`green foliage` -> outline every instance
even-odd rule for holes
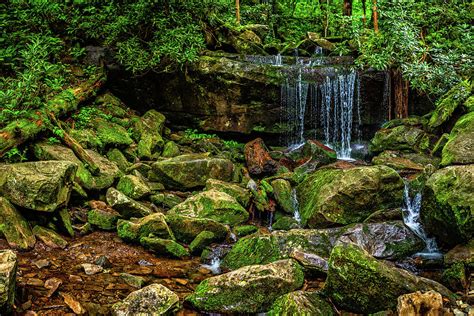
[[[88,106],[84,106],[86,107],[81,107],[81,108],[78,112],[73,114],[72,117],[75,121],[75,127],[79,129],[87,127],[91,122],[93,119],[99,117],[104,119],[108,121],[112,120],[113,116],[105,113],[99,109],[94,107]]]
[[[184,133],[185,133],[184,137],[188,139],[201,139],[218,138],[218,136],[214,134],[199,133],[197,129],[186,129]]]
[[[54,145],[55,144],[59,144],[60,142],[60,140],[55,137],[49,137],[48,140],[48,144]]]
[[[11,163],[22,162],[27,160],[27,148],[21,150],[16,147],[13,148],[6,152],[3,158],[6,162]]]

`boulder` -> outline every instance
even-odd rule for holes
[[[149,186],[143,179],[138,176],[134,175],[127,175],[122,177],[121,177],[117,185],[117,190],[123,193],[129,197],[133,199],[141,199],[147,195],[151,194],[151,190]]]
[[[467,274],[466,267],[463,262],[458,262],[451,265],[451,266],[444,270],[441,276],[442,283],[451,289],[455,291],[464,292],[468,288],[469,280],[469,275]]]
[[[270,182],[273,189],[273,194],[276,201],[283,211],[290,214],[294,213],[297,206],[296,203],[296,196],[293,191],[293,190],[289,181],[282,179],[277,179]]]
[[[0,165],[0,194],[7,198],[11,202],[19,206],[38,211],[53,212],[59,207],[67,205],[71,193],[74,176],[77,169],[77,165],[67,161],[41,161],[37,162],[29,162],[13,164],[6,164]]]
[[[398,152],[386,150],[381,153],[381,154],[377,156],[372,159],[372,164],[377,165],[384,165],[396,170],[411,171],[416,172],[423,171],[424,167],[422,164],[413,161],[399,153]]]
[[[394,309],[397,305],[397,300],[400,295],[406,294],[418,291],[424,291],[435,290],[450,299],[454,298],[453,294],[446,288],[442,285],[434,281],[424,278],[415,276],[407,271],[391,266],[386,263],[377,260],[364,250],[353,244],[340,243],[333,248],[330,257],[328,275],[323,291],[331,298],[332,302],[342,309],[353,312],[367,314],[389,309]]]
[[[149,208],[142,204],[130,198],[121,192],[112,187],[107,190],[106,197],[107,203],[113,208],[121,214],[124,218],[139,217],[143,217],[149,215],[153,213]]]
[[[432,143],[434,138],[433,135],[427,133],[421,129],[414,126],[400,125],[390,128],[383,128],[377,131],[369,146],[369,151],[373,153],[379,153],[385,150],[395,150],[403,152],[428,152]]]
[[[4,312],[8,315],[12,310],[15,294],[16,279],[17,265],[17,256],[13,251],[9,250],[0,250],[0,311]]]
[[[161,192],[163,193],[157,193],[150,196],[150,201],[157,206],[163,207],[166,208],[171,208],[179,204],[185,200],[181,197],[171,193]]]
[[[271,225],[272,230],[288,230],[300,228],[299,222],[295,219],[296,218],[286,216],[282,216],[275,220],[275,222]]]
[[[148,315],[153,316],[172,314],[179,309],[179,296],[161,284],[152,284],[141,289],[130,293],[124,300],[113,305],[111,311],[113,316]]]
[[[267,316],[290,315],[319,315],[330,316],[335,315],[331,305],[326,301],[322,297],[318,292],[295,291],[281,296],[275,300],[270,309],[266,314]]]
[[[151,234],[156,237],[167,239],[174,239],[173,233],[168,226],[165,220],[165,215],[159,213],[155,213],[138,219],[126,220],[119,219],[117,223],[117,230],[119,237],[126,241],[131,242],[139,242],[142,237],[147,237]]]
[[[198,234],[194,240],[190,243],[189,248],[190,252],[198,254],[201,251],[203,250],[212,243],[216,241],[216,237],[215,234],[209,231],[202,231],[202,232]]]
[[[279,261],[266,265],[259,265],[247,266],[231,272],[209,278],[200,283],[193,294],[185,299],[199,310],[208,312],[227,313],[255,313],[267,311],[276,299],[282,295],[298,289],[303,285],[304,279],[302,268],[292,259]]]
[[[423,198],[421,212],[421,219],[427,233],[435,236],[441,244],[447,247],[452,247],[461,242],[466,242],[473,238],[474,228],[474,164],[471,165],[451,166],[441,169],[432,174],[426,182]]]
[[[54,230],[37,225],[32,230],[33,234],[47,246],[54,249],[58,248],[65,249],[68,244],[68,242],[57,233]]]
[[[189,256],[189,252],[181,245],[173,240],[154,237],[141,237],[140,240],[140,244],[144,247],[153,251],[157,254],[161,255],[174,257],[181,258]]]
[[[418,291],[416,292],[402,295],[398,298],[397,311],[398,315],[423,315],[430,316],[445,315],[443,308],[443,302],[442,295],[434,291],[429,291],[425,293]]]
[[[188,244],[194,240],[201,232],[207,231],[213,233],[217,241],[221,241],[225,239],[228,233],[228,228],[224,225],[214,220],[205,218],[197,218],[178,215],[174,215],[166,214],[166,221],[173,232],[177,240]]]
[[[122,172],[125,172],[131,165],[131,164],[127,159],[123,153],[117,148],[113,148],[107,152],[107,157],[110,161],[115,163]]]
[[[4,235],[10,247],[26,250],[34,247],[36,240],[32,232],[29,224],[21,214],[8,200],[0,196],[0,235]]]
[[[207,180],[211,178],[226,181],[231,181],[234,169],[234,165],[230,160],[221,158],[212,158],[205,154],[187,154],[159,161],[152,164],[152,168],[147,177],[152,181],[157,181],[163,183],[167,188],[184,190],[196,188],[205,186]]]
[[[92,209],[87,213],[88,223],[97,227],[104,230],[115,230],[117,225],[117,221],[122,217],[119,213],[112,209],[100,209],[96,208]]]
[[[226,193],[236,199],[243,207],[247,207],[249,204],[251,195],[248,189],[246,189],[237,184],[233,183],[226,182],[214,179],[209,179],[206,183],[206,190],[212,190],[212,189]]]
[[[322,169],[311,174],[297,187],[297,191],[302,224],[313,228],[347,224],[361,222],[374,212],[382,208],[386,209],[402,205],[403,181],[396,171],[386,166],[369,166],[367,167],[358,167],[345,170],[339,169]]]
[[[164,124],[166,119],[164,115],[160,113],[155,110],[148,110],[140,119],[135,121],[134,127],[134,131],[138,134],[136,138],[138,141],[138,145],[137,149],[138,157],[142,159],[151,159],[156,151],[160,149],[164,144],[163,140],[162,135]]]
[[[96,116],[90,124],[93,128],[96,136],[104,148],[124,148],[128,146],[133,143],[133,141],[126,129],[122,126],[103,118]]]
[[[442,157],[441,164],[444,166],[454,164],[474,164],[474,111],[464,115],[457,121],[450,134],[447,142],[442,151]]]
[[[239,237],[243,237],[254,233],[258,231],[258,227],[253,225],[241,225],[243,226],[238,226],[234,228],[234,230],[235,234]]]
[[[461,244],[456,246],[447,252],[444,256],[444,264],[450,265],[461,262],[473,268],[474,268],[474,239],[472,239],[466,244]]]
[[[240,224],[247,221],[249,217],[249,213],[231,196],[223,192],[218,191],[214,190],[205,191],[197,194],[189,198],[171,209],[168,214],[173,215],[173,214],[191,217],[212,219],[224,224],[233,225]]]
[[[246,144],[244,150],[247,167],[250,173],[254,175],[268,174],[272,174],[276,172],[278,165],[276,161],[272,159],[262,139],[258,138]]]
[[[294,150],[287,154],[288,157],[297,162],[302,161],[310,162],[311,166],[315,168],[324,165],[332,163],[337,161],[337,156],[336,152],[332,149],[326,146],[322,143],[318,141],[314,140],[307,140],[304,145]]]
[[[175,142],[171,141],[169,141],[164,145],[162,153],[162,157],[168,158],[175,157],[180,155],[180,150],[178,146]]]

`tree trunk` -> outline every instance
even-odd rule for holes
[[[365,28],[366,25],[366,0],[362,0],[363,17],[362,20],[363,18],[363,24]]]
[[[395,118],[404,118],[408,117],[408,103],[409,85],[408,81],[404,80],[402,74],[398,69],[393,71],[394,91],[395,113]]]
[[[352,16],[352,4],[353,0],[344,0],[343,5],[343,15],[348,16]]]
[[[374,31],[377,32],[379,31],[378,26],[378,21],[377,4],[377,0],[373,0],[373,15]]]
[[[49,115],[50,113],[57,117],[78,109],[78,104],[95,95],[98,90],[105,82],[105,75],[101,74],[73,88],[68,89],[60,93],[50,100],[40,109],[30,111],[28,118],[19,119],[10,123],[0,131],[0,159],[9,150],[33,138],[41,132],[47,130],[49,122]]]
[[[247,165],[249,172],[253,175],[268,174],[272,174],[276,172],[277,166],[277,162],[272,159],[268,152],[262,139],[258,138],[250,142],[245,145],[244,152]]]
[[[235,2],[236,10],[236,20],[237,24],[240,24],[240,0],[236,0]]]

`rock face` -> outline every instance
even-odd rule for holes
[[[304,277],[301,267],[293,260],[282,260],[266,265],[259,265],[247,266],[232,272],[209,278],[200,283],[193,294],[186,299],[189,302],[200,311],[227,313],[252,313],[263,312],[267,310],[277,297],[295,290],[299,288],[303,285]]]
[[[441,165],[460,164],[474,164],[474,112],[470,112],[462,117],[457,121],[450,134],[447,142],[442,151],[442,158]]]
[[[68,203],[77,166],[73,163],[65,161],[42,161],[38,162],[30,162],[0,165],[0,193],[14,204],[19,206],[38,211],[52,212],[60,206],[64,206]]]
[[[389,309],[394,309],[397,305],[397,298],[401,295],[417,291],[425,291],[434,290],[451,299],[453,298],[453,294],[442,285],[434,281],[416,276],[404,270],[390,266],[383,262],[378,261],[365,251],[355,245],[340,243],[334,247],[330,257],[328,275],[324,288],[324,292],[329,295],[333,303],[345,310],[354,312],[367,314]]]
[[[152,214],[152,212],[149,208],[142,204],[130,198],[121,192],[112,187],[107,190],[106,197],[107,201],[110,206],[121,214],[124,218],[139,217],[143,217]]]
[[[13,305],[15,293],[16,276],[17,266],[17,258],[14,252],[10,250],[0,250],[0,311],[7,313],[10,313]]]
[[[467,242],[473,237],[474,229],[474,164],[469,165],[457,166],[449,166],[437,171],[427,180],[424,192],[421,214],[422,221],[427,232],[437,237],[438,241],[447,246],[454,246],[460,242]]]
[[[234,167],[233,163],[227,159],[210,157],[202,154],[189,154],[175,157],[153,163],[152,168],[148,176],[150,180],[163,183],[167,188],[178,189],[191,189],[205,186],[207,180],[212,178],[224,181],[231,181],[233,173]]]
[[[316,171],[305,179],[297,188],[302,224],[312,228],[325,227],[336,224],[340,225],[361,222],[378,209],[397,207],[402,204],[403,182],[395,170],[385,166],[372,166],[368,167],[359,167],[345,170],[337,169],[325,169]]]
[[[334,313],[331,305],[322,298],[318,292],[295,291],[284,295],[278,298],[273,304],[271,308],[267,313],[268,316],[289,315],[322,315],[329,316],[334,315]]]
[[[209,190],[197,194],[189,198],[171,209],[167,214],[174,215],[174,214],[179,215],[198,218],[205,218],[212,219],[223,224],[236,225],[247,221],[249,216],[248,212],[232,197],[226,193],[214,190]]]
[[[25,250],[34,247],[36,240],[31,230],[29,223],[25,219],[7,199],[0,197],[0,235],[4,235],[8,243],[11,247]]]
[[[179,297],[173,292],[161,284],[152,284],[142,289],[131,293],[122,301],[113,305],[111,313],[115,316],[122,316],[145,315],[154,316],[172,314],[179,309]]]

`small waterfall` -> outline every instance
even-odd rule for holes
[[[269,231],[272,231],[273,219],[274,215],[273,212],[269,212],[268,225],[268,227],[267,227]]]
[[[261,55],[247,55],[243,58],[247,61],[254,64],[266,64],[275,66],[279,66],[283,65],[283,62],[282,57],[279,53],[278,55],[269,55],[265,56]]]
[[[299,205],[297,197],[296,189],[294,188],[293,187],[292,192],[291,200],[292,204],[294,213],[293,218],[299,223],[297,224],[301,224],[301,216],[299,210]]]
[[[207,264],[202,264],[201,266],[209,270],[214,274],[220,274],[221,272],[221,265],[222,259],[227,253],[231,246],[229,245],[223,244],[217,246],[213,248]]]
[[[413,195],[410,191],[410,186],[409,181],[405,180],[404,194],[404,198],[403,217],[405,225],[410,228],[413,232],[425,242],[425,249],[421,252],[414,255],[429,258],[437,258],[443,255],[438,250],[435,238],[429,238],[426,233],[420,221],[420,212],[421,206],[422,196],[421,192],[417,192]]]

